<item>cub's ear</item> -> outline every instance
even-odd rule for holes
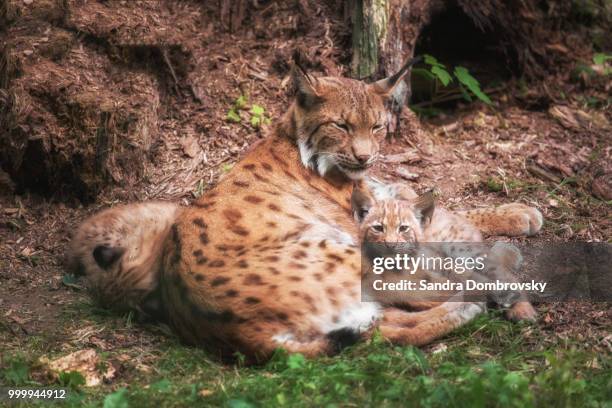
[[[409,71],[410,67],[415,64],[421,61],[422,57],[419,56],[411,59],[406,62],[398,72],[386,78],[380,80],[369,85],[369,88],[373,90],[374,92],[383,96],[387,96],[391,94],[396,86],[400,83]]]
[[[291,73],[292,81],[297,93],[296,94],[297,101],[300,107],[305,108],[309,108],[322,101],[321,97],[317,91],[317,79],[307,73],[302,64],[302,58],[297,51],[294,55],[294,60],[291,69]]]
[[[417,216],[419,219],[422,227],[426,227],[431,221],[435,208],[435,203],[437,194],[436,190],[432,189],[422,194],[412,201],[413,207]]]
[[[353,186],[353,190],[351,198],[351,205],[354,217],[357,222],[361,223],[375,203],[375,202],[371,193],[363,181],[356,181]]]

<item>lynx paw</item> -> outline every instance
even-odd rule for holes
[[[506,311],[506,316],[509,320],[514,321],[519,321],[524,320],[534,322],[537,318],[537,312],[534,308],[529,302],[525,301],[521,301],[514,304],[511,308]]]
[[[541,213],[538,209],[518,203],[513,203],[500,206],[498,209],[499,213],[508,221],[510,228],[505,234],[511,236],[520,236],[524,235],[528,236],[536,234],[540,231],[543,224],[543,217]]]
[[[515,246],[509,243],[497,241],[493,246],[490,251],[489,260],[497,266],[504,266],[511,269],[515,271],[519,269],[523,261],[523,258],[519,249]]]
[[[454,302],[450,301],[449,304],[450,308],[457,318],[460,324],[470,321],[482,313],[486,312],[487,308],[485,302]]]

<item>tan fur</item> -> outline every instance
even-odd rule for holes
[[[350,209],[351,179],[360,179],[379,156],[379,145],[386,131],[384,97],[391,89],[342,78],[314,78],[297,69],[293,73],[299,94],[273,134],[253,147],[217,186],[180,213],[166,236],[167,225],[164,219],[163,234],[155,235],[155,239],[164,236],[160,285],[163,302],[171,325],[184,340],[192,344],[207,346],[225,356],[239,351],[251,361],[264,361],[278,347],[312,356],[335,352],[347,329],[366,337],[376,323],[384,335],[397,344],[424,344],[449,332],[482,311],[481,305],[449,302],[422,312],[411,313],[382,305],[360,301],[360,260],[356,228]],[[146,273],[145,267],[123,272]],[[399,80],[399,76],[386,84],[392,86]],[[148,268],[148,273],[155,274],[157,270]]]
[[[104,306],[119,310],[140,309],[144,300],[157,286],[159,279],[162,244],[180,211],[180,207],[173,203],[161,202],[149,202],[136,204],[118,206],[104,210],[84,221],[74,234],[68,253],[68,268],[77,275],[85,275],[87,287],[95,298]],[[125,251],[119,260],[107,269],[103,269],[95,260],[93,256],[94,249],[101,246],[119,248]]]
[[[486,235],[526,236],[530,236],[538,233],[543,225],[543,218],[541,213],[536,209],[520,203],[510,203],[493,209],[487,208],[458,212],[464,217],[477,227]]]
[[[431,243],[448,242],[445,256],[452,256],[458,248],[451,243],[483,242],[482,233],[463,216],[435,206],[434,196],[430,191],[419,197],[413,191],[397,185],[395,191],[396,198],[377,200],[364,181],[355,184],[351,199],[353,212],[359,223],[359,239],[361,243],[366,242],[382,244],[387,243]],[[520,252],[512,247],[500,244],[494,246],[488,255],[487,265],[508,280],[512,271],[517,271],[522,261]],[[507,312],[507,317],[512,320],[534,320],[537,313],[530,303],[521,296],[521,300],[513,304]],[[413,309],[422,310],[439,305],[439,302],[411,301],[403,304]],[[440,280],[421,271],[420,278],[427,278],[431,280]],[[477,277],[467,274],[460,278],[464,279]]]

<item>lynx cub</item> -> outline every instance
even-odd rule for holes
[[[471,248],[463,243],[484,241],[480,231],[462,216],[435,206],[435,195],[432,190],[418,196],[404,186],[396,185],[394,191],[397,198],[388,198],[377,201],[365,181],[355,183],[351,200],[354,216],[359,224],[359,237],[361,242],[378,243],[393,243],[395,249],[400,249],[402,244],[435,243],[449,243],[434,246],[444,252],[440,255],[454,257],[461,251]],[[483,281],[496,277],[510,278],[511,272],[518,269],[522,261],[520,253],[510,245],[495,244],[487,254],[486,270],[484,274],[473,271],[465,276],[458,276],[462,279],[468,277]],[[536,312],[528,301],[510,302],[508,299],[515,295],[515,300],[523,298],[519,293],[501,293],[492,299],[499,304],[511,307],[506,315],[511,319],[516,320],[522,319],[535,320]],[[417,309],[427,308],[439,303],[418,301],[420,302],[409,302],[408,306]],[[442,276],[420,270],[418,275],[432,281],[441,280]],[[480,254],[471,254],[474,258]]]

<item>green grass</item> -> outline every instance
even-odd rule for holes
[[[143,372],[128,363],[113,383],[93,388],[84,388],[78,379],[68,375],[59,380],[73,387],[70,399],[59,406],[102,406],[109,408],[151,406],[161,407],[222,406],[232,407],[303,406],[333,406],[485,407],[609,407],[612,400],[612,366],[609,355],[600,354],[581,346],[580,342],[556,337],[543,331],[536,325],[512,324],[502,319],[498,312],[477,319],[445,339],[433,351],[425,352],[413,347],[395,347],[375,336],[373,340],[348,349],[338,356],[308,360],[299,355],[288,355],[281,350],[264,367],[244,367],[223,365],[211,358],[205,351],[183,346],[171,338],[160,336],[160,343],[145,351],[151,363],[150,371]],[[25,386],[49,385],[36,375],[37,366],[35,354],[5,353],[0,364],[0,383]],[[142,351],[134,350],[114,350],[101,356],[112,359],[115,354],[132,353],[136,359]],[[124,319],[116,318],[119,326],[126,324]]]

